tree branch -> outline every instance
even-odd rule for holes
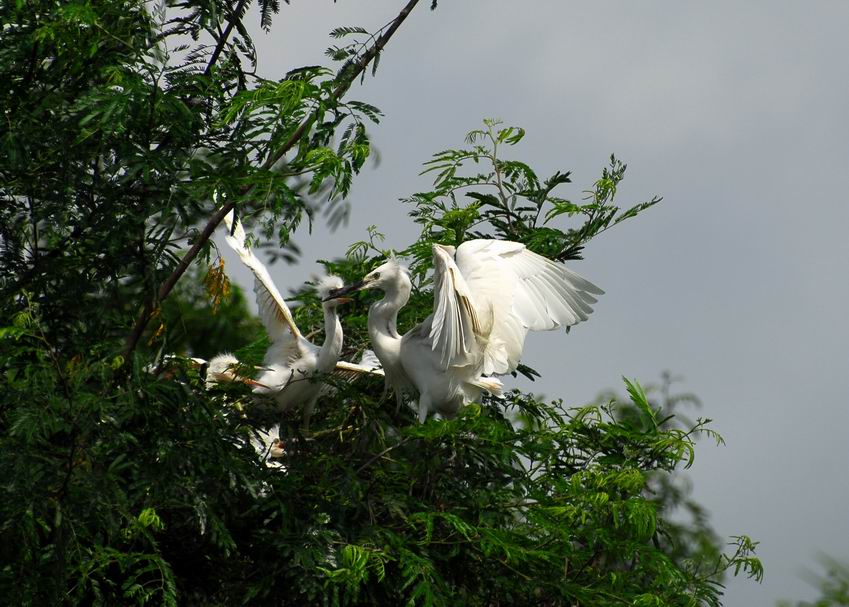
[[[358,474],[370,466],[379,459],[391,451],[404,445],[410,441],[412,437],[406,437],[397,443],[391,446],[386,448],[380,452],[371,457],[368,461],[358,468],[356,472]]]
[[[226,202],[221,208],[214,212],[188,252],[182,258],[177,266],[160,287],[156,300],[147,300],[126,341],[122,354],[126,364],[137,345],[149,321],[157,302],[165,299],[208,241],[225,216],[234,206],[235,202]],[[367,66],[382,50],[419,1],[410,0],[372,47],[361,56],[347,76],[333,91],[333,98],[337,100],[345,94],[355,79],[360,76]],[[269,156],[263,165],[263,169],[268,169],[292,149],[315,120],[315,113],[301,124],[287,141],[275,152]],[[247,186],[243,189],[242,196],[250,193],[254,186]],[[229,34],[235,20],[231,20],[225,35]]]
[[[377,41],[353,65],[348,77],[341,81],[332,94],[332,100],[338,100],[345,94],[355,80],[360,76],[371,61],[380,53],[397,30],[420,0],[410,0]],[[269,157],[262,167],[267,169],[272,167],[277,162],[295,145],[312,123],[315,118],[315,114],[304,121],[280,149]]]
[[[208,64],[204,72],[205,77],[209,75],[217,61],[220,55],[223,51],[227,41],[233,30],[237,21],[241,19],[241,15],[247,0],[240,0],[239,4],[237,5],[228,21],[227,27],[219,37],[215,48],[212,53]]]

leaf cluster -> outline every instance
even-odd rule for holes
[[[379,380],[352,385],[326,378],[337,390],[320,402],[313,439],[290,442],[283,470],[265,468],[251,446],[253,401],[237,388],[206,392],[196,370],[178,364],[158,379],[141,369],[126,388],[105,397],[98,390],[116,369],[115,361],[81,359],[62,366],[45,342],[36,306],[3,332],[4,342],[15,341],[17,357],[4,368],[4,446],[11,454],[0,464],[4,477],[2,544],[6,566],[0,572],[0,588],[15,587],[23,602],[54,602],[57,597],[101,603],[250,602],[273,599],[284,604],[536,605],[617,604],[718,605],[721,589],[716,575],[728,567],[760,575],[752,544],[743,538],[736,552],[707,563],[696,558],[678,559],[668,543],[677,537],[664,503],[652,494],[655,479],[691,462],[696,434],[705,429],[705,421],[679,429],[668,416],[662,419],[637,382],[627,382],[630,394],[627,409],[618,400],[574,409],[512,391],[504,401],[490,400],[466,407],[457,419],[416,424],[411,410],[397,411],[382,399]],[[15,364],[32,352],[39,356],[20,375]]]
[[[613,156],[591,188],[583,191],[581,203],[554,194],[559,187],[572,182],[570,171],[558,171],[544,180],[524,161],[503,158],[502,151],[521,142],[525,135],[524,129],[512,126],[505,127],[499,120],[485,119],[483,128],[470,131],[465,140],[468,147],[438,152],[426,163],[423,174],[434,174],[433,191],[416,193],[405,201],[415,206],[409,214],[423,227],[420,242],[410,252],[423,269],[428,266],[429,242],[437,242],[456,246],[468,239],[493,237],[525,243],[531,250],[560,261],[580,259],[584,245],[591,239],[659,202],[659,197],[622,209],[615,204],[618,186],[624,177],[626,165]],[[572,220],[566,225],[559,224],[562,219]]]
[[[818,589],[818,597],[813,601],[803,601],[793,602],[785,600],[778,603],[779,607],[843,607],[849,605],[849,565],[845,562],[825,554],[820,554],[817,558],[819,572],[806,571],[804,576],[807,581]]]

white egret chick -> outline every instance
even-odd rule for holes
[[[325,338],[321,346],[317,346],[304,337],[296,325],[289,309],[264,265],[245,244],[245,232],[240,222],[235,222],[232,210],[225,218],[228,231],[226,241],[255,276],[254,288],[260,318],[271,343],[265,355],[261,373],[257,376],[253,393],[272,396],[284,414],[298,405],[303,406],[303,431],[307,433],[311,416],[323,385],[314,376],[334,371],[342,349],[343,333],[337,309],[338,305],[348,300],[344,298],[329,299],[323,303]],[[344,285],[340,277],[328,276],[318,281],[317,294],[323,299],[327,298],[331,291]]]
[[[418,417],[422,423],[431,411],[450,418],[465,404],[479,398],[482,390],[498,395],[502,383],[492,375],[512,373],[519,364],[527,332],[568,327],[588,318],[595,296],[604,292],[564,266],[528,250],[522,243],[480,239],[466,242],[457,247],[433,245],[434,273],[434,312],[402,337],[396,329],[397,313],[409,300],[411,283],[407,269],[391,259],[365,276],[363,281],[333,292],[330,297],[339,297],[361,289],[381,289],[385,296],[369,308],[368,328],[373,347],[384,369],[387,385],[394,388],[400,404],[403,393],[418,393]]]
[[[281,461],[286,455],[286,450],[285,445],[279,437],[280,429],[279,425],[275,425],[267,430],[257,430],[251,437],[251,444],[255,451],[262,459],[266,466],[274,468],[286,468]]]
[[[224,382],[238,382],[257,387],[266,387],[251,378],[238,375],[237,370],[241,363],[233,354],[228,353],[224,353],[215,356],[207,362],[202,359],[192,358],[192,362],[206,364],[206,370],[205,387],[209,389],[218,384]]]
[[[208,360],[196,357],[184,357],[172,354],[166,354],[159,363],[151,363],[144,368],[146,372],[164,376],[170,379],[174,378],[175,372],[174,365],[178,365],[182,362],[199,371],[201,376],[204,380],[204,387],[208,390],[221,383],[238,382],[253,386],[259,386],[258,382],[250,378],[239,374],[238,370],[243,364],[232,354],[224,352]]]

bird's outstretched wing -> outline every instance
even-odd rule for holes
[[[438,257],[442,258],[443,265],[461,276],[462,282],[453,276],[451,280],[436,280],[434,289],[436,304],[431,336],[434,348],[450,366],[469,364],[480,365],[483,375],[514,372],[520,359],[527,330],[541,331],[570,326],[588,318],[596,299],[603,291],[566,267],[528,250],[523,244],[509,241],[479,239],[465,242],[457,249],[452,262],[443,261],[447,256],[434,250],[436,273],[440,272]],[[486,324],[469,356],[465,328],[471,326],[474,314]],[[441,301],[446,301],[444,316],[447,320],[453,316],[457,320],[436,322]],[[444,290],[460,283],[454,294],[444,294]],[[468,299],[471,305],[453,303],[452,298],[459,302],[461,297]],[[442,251],[451,253],[446,247]]]
[[[386,376],[380,363],[373,351],[365,349],[359,363],[355,363],[344,361],[337,361],[334,372],[334,374],[339,375],[349,381],[353,381],[363,376],[369,375],[381,377]]]
[[[234,214],[232,210],[224,218],[228,232],[225,239],[228,244],[239,256],[242,261],[252,272],[255,278],[254,289],[260,317],[272,344],[287,351],[291,350],[290,357],[300,352],[303,338],[284,299],[274,284],[265,266],[245,244],[246,238],[245,232],[240,222],[234,219]]]

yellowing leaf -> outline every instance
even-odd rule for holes
[[[223,258],[219,257],[217,266],[211,264],[204,279],[204,285],[212,303],[213,313],[216,313],[223,299],[229,296],[231,289],[231,284],[224,270],[225,263]]]

